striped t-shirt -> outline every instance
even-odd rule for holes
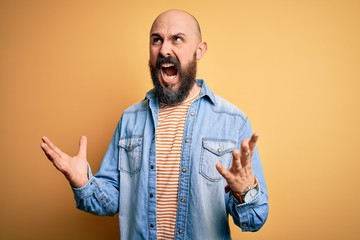
[[[190,99],[178,105],[173,106],[165,105],[160,105],[160,111],[158,121],[158,125],[156,129],[156,204],[157,234],[158,240],[165,239],[174,239],[174,235],[176,220],[176,216],[178,196],[178,189],[180,169],[180,163],[182,143],[184,127],[188,109],[191,104],[199,95],[199,93]]]

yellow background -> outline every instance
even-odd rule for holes
[[[319,239],[360,239],[359,227],[359,190],[360,146],[359,142],[360,126],[359,96],[360,56],[360,1],[343,0],[305,1],[248,1],[243,0],[225,1],[196,0],[170,1],[39,1],[1,1],[0,5],[0,204],[1,209],[0,239],[117,239],[119,235],[117,217],[97,217],[76,210],[71,189],[64,178],[44,156],[39,146],[41,135],[47,135],[68,154],[76,154],[80,134],[88,135],[88,159],[95,173],[98,168],[119,117],[125,108],[143,98],[146,91],[152,87],[148,69],[148,32],[153,19],[161,12],[170,8],[180,8],[192,13],[199,19],[209,50],[199,64],[199,77],[205,78],[212,89],[244,110],[250,117],[254,130],[260,133],[259,145],[270,195],[270,211],[268,221],[258,233],[243,233],[232,226],[233,239],[271,239],[276,240]]]

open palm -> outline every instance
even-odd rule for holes
[[[87,145],[87,140],[85,136],[81,136],[79,146],[79,151],[76,156],[72,157],[67,154],[63,152],[50,141],[50,139],[45,136],[40,139],[42,139],[41,147],[47,157],[60,172],[62,172],[72,186],[76,188],[80,188],[86,184],[88,180],[87,173],[87,168],[88,164],[86,155]]]

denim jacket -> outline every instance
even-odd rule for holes
[[[246,115],[233,105],[213,93],[202,79],[195,83],[201,87],[200,97],[192,103],[187,114],[183,137],[178,195],[177,217],[175,231],[175,239],[231,239],[228,218],[229,213],[235,224],[245,231],[256,231],[260,229],[267,219],[268,211],[267,189],[258,151],[256,147],[252,160],[252,168],[259,185],[259,192],[252,202],[240,204],[230,192],[225,193],[226,180],[219,174],[215,166],[218,161],[225,167],[230,167],[232,162],[232,150],[240,148],[241,140],[252,135],[250,123]],[[83,188],[73,188],[77,207],[82,210],[98,215],[112,215],[119,214],[119,220],[121,239],[156,239],[156,166],[155,131],[158,119],[159,105],[155,92],[151,90],[147,94],[145,99],[125,110],[118,124],[98,172],[93,176],[89,167],[89,181]]]

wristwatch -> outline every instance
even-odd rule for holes
[[[243,199],[245,203],[251,202],[256,196],[257,195],[259,191],[258,186],[258,184],[256,184],[256,185],[249,189],[245,194]]]
[[[249,187],[247,191],[243,193],[240,193],[232,191],[233,196],[242,204],[243,203],[247,203],[252,201],[257,195],[259,191],[259,187],[256,177],[255,180],[255,184],[251,187]],[[225,188],[225,192],[228,192],[232,189],[227,185]]]

